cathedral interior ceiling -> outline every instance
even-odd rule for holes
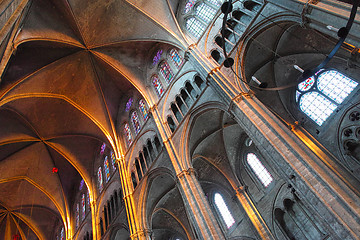
[[[75,185],[82,177],[92,190],[91,180],[93,173],[94,150],[103,142],[113,146],[118,143],[119,105],[131,91],[138,91],[149,101],[146,90],[148,76],[146,68],[149,64],[150,55],[162,45],[185,46],[185,41],[174,16],[178,6],[178,1],[154,0],[148,1],[134,0],[122,1],[108,0],[104,1],[94,0],[39,0],[30,2],[19,28],[13,39],[7,38],[8,46],[13,46],[12,55],[1,77],[0,88],[0,127],[0,188],[2,193],[0,197],[0,229],[18,227],[23,232],[30,231],[33,236],[50,236],[53,230],[50,226],[54,226],[69,217],[71,203],[77,190]],[[6,46],[2,43],[1,54]],[[17,222],[10,219],[21,219]],[[54,167],[58,172],[52,172]],[[15,212],[9,215],[10,210]]]

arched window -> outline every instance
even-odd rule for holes
[[[200,21],[193,17],[192,17],[186,20],[186,28],[194,37],[199,38],[204,31],[205,29],[205,27]]]
[[[85,218],[86,210],[85,195],[86,194],[82,194],[81,205],[82,203],[82,218],[80,219],[84,220]]]
[[[214,200],[215,204],[221,215],[228,229],[235,223],[235,221],[226,204],[223,198],[220,193],[215,193],[214,196]]]
[[[173,77],[174,76],[172,71],[170,67],[166,61],[162,61],[164,62],[161,62],[159,66],[160,70],[160,71],[162,75],[166,80],[169,84],[172,81]]]
[[[100,152],[101,155],[105,153],[104,152],[106,148],[106,144],[104,142],[101,147]]]
[[[76,206],[76,230],[79,226],[79,203],[77,203]]]
[[[65,240],[64,227],[62,227],[60,233],[60,238],[61,240]]]
[[[104,163],[105,178],[106,182],[108,182],[110,178],[110,170],[109,165],[108,156],[105,156]]]
[[[129,123],[125,123],[124,128],[124,132],[126,141],[129,147],[131,145],[132,141],[132,137],[129,125],[127,124]]]
[[[84,182],[83,178],[80,182],[79,187],[80,192],[81,191],[83,187],[84,183]]]
[[[89,193],[87,190],[86,196],[86,200],[88,208],[89,210],[90,208],[90,202]]]
[[[115,155],[113,151],[110,152],[110,153],[113,170],[116,170],[116,159]]]
[[[154,87],[158,96],[161,97],[163,94],[164,90],[162,85],[158,77],[156,76],[158,75],[154,75],[153,77],[152,75],[152,80],[151,80]]]
[[[134,98],[130,97],[127,102],[125,107],[125,111],[128,112],[129,112],[129,111],[131,107],[133,102],[133,99]]]
[[[172,60],[178,69],[179,68],[180,68],[182,64],[183,60],[176,49],[172,49],[170,52],[170,56]]]
[[[273,178],[254,153],[249,153],[246,155],[246,159],[248,164],[251,168],[255,174],[264,186],[266,187],[272,182]]]
[[[200,3],[195,9],[195,12],[196,16],[197,16],[205,22],[207,23],[211,21],[214,17],[216,13],[216,10],[208,5],[204,3]]]
[[[335,70],[326,70],[324,71],[320,71],[313,76],[305,80],[298,85],[296,92],[295,99],[299,106],[300,110],[304,113],[318,125],[321,126],[337,108],[350,94],[358,85],[358,83]]]
[[[99,192],[100,190],[100,193],[103,189],[103,185],[102,170],[100,166],[98,169],[97,175],[98,179]]]
[[[148,117],[148,112],[145,101],[142,98],[139,102],[139,109],[143,118],[144,121],[146,121]]]
[[[192,8],[194,5],[196,1],[197,0],[188,0],[185,6],[184,11],[185,14],[189,12]]]
[[[133,126],[134,129],[136,134],[138,134],[141,128],[138,116],[136,111],[133,111],[131,115],[131,119]]]

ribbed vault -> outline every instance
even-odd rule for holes
[[[8,47],[13,49],[13,55],[7,63],[0,82],[0,193],[0,233],[0,240],[10,236],[19,235],[21,239],[48,239],[54,236],[55,226],[64,221],[65,229],[69,228],[73,201],[80,180],[84,179],[91,191],[95,187],[93,161],[96,149],[104,142],[113,147],[118,155],[121,150],[119,136],[119,107],[129,91],[139,91],[147,101],[153,101],[148,87],[146,67],[153,51],[163,44],[182,48],[187,45],[174,16],[179,1],[155,0],[36,0],[30,1],[19,28],[14,30],[13,39],[9,39]],[[59,172],[52,172],[55,167]]]

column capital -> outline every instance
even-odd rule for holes
[[[188,169],[182,170],[181,172],[177,174],[177,178],[179,179],[185,176],[186,175],[193,175],[197,176],[197,174],[196,169],[192,168],[190,168]]]

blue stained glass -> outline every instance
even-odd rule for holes
[[[98,169],[97,176],[98,174],[98,179],[99,191],[101,192],[103,189],[103,185],[102,170],[100,166]]]
[[[80,183],[79,190],[81,191],[83,187],[84,183],[84,180],[82,179]]]
[[[133,102],[133,98],[130,97],[127,102],[125,107],[125,111],[128,112],[129,112],[129,111],[131,107]]]
[[[170,52],[170,56],[174,63],[177,67],[178,68],[180,68],[182,64],[183,61],[178,52],[176,49],[172,49]]]
[[[101,153],[101,156],[104,152],[106,148],[106,144],[104,142],[101,147],[100,155]]]
[[[160,61],[161,57],[163,51],[162,50],[158,50],[156,54],[153,59],[153,64],[154,66]]]
[[[124,132],[127,144],[129,145],[127,146],[130,146],[132,142],[132,137],[129,125],[127,124],[129,123],[125,123],[124,128]]]
[[[80,227],[79,226],[79,203],[77,203],[76,206],[76,228]]]
[[[116,159],[115,155],[113,151],[112,150],[110,154],[111,158],[112,166],[115,171],[116,168]]]
[[[142,98],[139,102],[139,109],[143,117],[143,120],[146,121],[148,117],[148,112],[145,101]]]
[[[162,85],[159,79],[155,74],[152,78],[152,82],[155,89],[159,97],[161,97],[163,94],[164,90]]]
[[[185,6],[184,11],[185,14],[189,12],[192,8],[194,5],[196,1],[197,0],[188,0],[188,1]]]
[[[90,203],[89,192],[87,191],[86,197],[86,201],[89,208],[90,210]]]
[[[173,78],[173,75],[172,71],[169,66],[167,62],[165,61],[160,64],[160,71],[165,79],[166,79],[169,84],[171,82]]]
[[[65,240],[64,236],[65,234],[64,233],[64,229],[62,226],[60,233],[60,238],[61,240]]]
[[[140,122],[139,121],[138,116],[135,110],[133,113],[132,111],[131,117],[132,123],[135,130],[136,134],[138,134],[141,128]]]
[[[333,103],[325,97],[320,94],[321,93],[315,92],[309,92],[305,94],[300,98],[300,100],[299,104],[301,111],[302,111],[320,126],[321,126],[326,119],[332,114],[337,107],[337,105]]]
[[[335,70],[329,70],[321,73],[318,77],[318,81],[317,85],[319,90],[324,94],[334,101],[339,104],[341,104],[348,95],[357,87],[358,83],[349,78]]]
[[[85,194],[82,194],[82,198],[81,202],[82,206],[82,220],[86,219],[85,218],[86,209],[85,198]]]
[[[108,156],[106,156],[104,160],[104,164],[105,178],[106,182],[108,182],[110,178],[110,171],[109,167]]]

